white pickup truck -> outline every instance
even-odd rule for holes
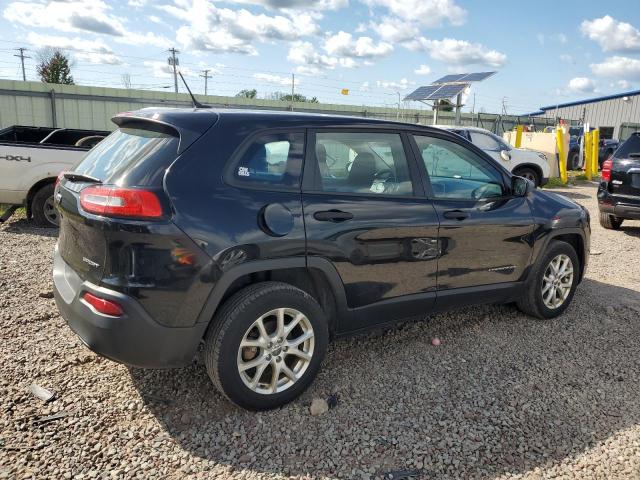
[[[60,171],[69,170],[82,159],[86,152],[111,132],[60,128],[17,126],[0,129],[0,204],[9,207],[0,218],[0,223],[6,221],[18,207],[25,206],[27,213],[27,217],[40,226],[58,226],[58,215],[53,202],[53,196],[55,181]]]

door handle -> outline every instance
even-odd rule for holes
[[[335,210],[329,210],[327,211],[321,211],[315,212],[313,216],[316,220],[320,221],[341,222],[353,219],[355,217],[352,213]]]
[[[455,219],[460,221],[465,219],[469,217],[469,213],[461,210],[451,210],[453,211],[448,211],[444,212],[443,216],[448,219]]]

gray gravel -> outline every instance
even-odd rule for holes
[[[50,297],[51,252],[56,239],[49,231],[35,228],[19,217],[0,228],[0,478],[350,478],[381,478],[387,472],[419,469],[421,478],[640,478],[640,222],[626,222],[621,232],[604,231],[598,224],[593,185],[563,190],[592,211],[593,237],[589,271],[566,315],[548,323],[528,318],[509,306],[469,308],[360,338],[340,340],[331,345],[321,373],[306,395],[286,407],[266,413],[249,413],[231,406],[214,389],[201,365],[170,371],[134,370],[98,357],[85,348],[60,318]],[[326,398],[330,393],[339,395],[338,406],[315,417],[309,410],[313,398]],[[56,393],[55,400],[45,404],[28,390],[32,382]],[[67,415],[41,424],[37,421],[57,413]],[[433,337],[441,339],[441,346],[430,345]]]

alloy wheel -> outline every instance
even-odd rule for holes
[[[574,274],[572,260],[565,254],[559,254],[552,259],[548,265],[543,276],[542,283],[542,298],[546,307],[550,309],[556,309],[563,305],[571,290],[573,283],[573,278]]]
[[[239,347],[237,357],[237,368],[243,383],[254,392],[262,394],[272,394],[279,393],[291,387],[303,376],[310,364],[314,351],[315,340],[313,328],[308,318],[300,311],[290,308],[279,308],[270,311],[257,318],[245,333]]]
[[[43,207],[43,212],[45,217],[47,221],[53,225],[58,226],[59,224],[59,216],[58,212],[55,207],[54,202],[53,195],[45,200]]]

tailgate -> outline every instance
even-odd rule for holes
[[[106,255],[106,239],[99,223],[84,216],[79,212],[79,191],[88,184],[80,182],[73,182],[63,179],[59,185],[57,193],[59,200],[58,206],[61,220],[58,244],[59,251],[62,257],[83,280],[87,280],[97,283],[102,277]]]

